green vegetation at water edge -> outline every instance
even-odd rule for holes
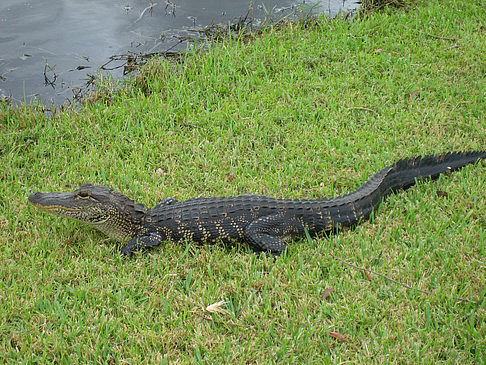
[[[7,363],[301,363],[375,362],[380,363],[483,363],[486,359],[486,167],[483,162],[388,198],[370,221],[332,237],[292,242],[287,253],[277,260],[253,255],[247,247],[177,245],[169,243],[128,261],[116,252],[120,246],[87,226],[43,213],[27,203],[29,192],[71,190],[85,182],[108,185],[151,207],[167,195],[181,200],[193,197],[261,193],[283,198],[329,197],[349,192],[364,182],[370,175],[399,158],[455,150],[478,150],[486,147],[484,36],[485,7],[480,1],[427,1],[402,10],[390,9],[345,23],[321,19],[304,27],[295,23],[278,30],[269,29],[248,43],[234,37],[211,47],[207,52],[188,55],[182,63],[154,62],[123,90],[104,94],[78,111],[63,112],[47,118],[38,107],[13,108],[1,106],[0,124],[0,359]],[[428,294],[406,288],[380,276],[348,266],[338,259],[378,272]]]

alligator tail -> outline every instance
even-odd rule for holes
[[[382,185],[388,190],[395,191],[401,189],[406,189],[415,184],[416,181],[427,179],[437,179],[440,174],[453,172],[465,166],[476,162],[482,159],[486,159],[486,151],[469,151],[465,152],[452,152],[436,155],[430,155],[422,157],[402,159],[397,161],[392,165],[390,170],[382,181]]]
[[[401,189],[406,189],[412,186],[418,181],[426,179],[437,179],[440,174],[454,171],[482,159],[486,159],[486,151],[469,151],[467,152],[452,152],[443,154],[412,158],[408,158],[396,161],[393,165],[386,167],[374,175],[360,187],[349,194],[331,199],[327,199],[318,201],[318,209],[324,217],[320,224],[325,229],[334,226],[352,226],[369,217],[387,195]]]

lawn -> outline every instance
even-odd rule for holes
[[[189,53],[182,62],[154,61],[125,86],[114,90],[109,83],[101,84],[99,94],[80,108],[47,116],[40,106],[11,107],[3,104],[0,109],[0,359],[5,363],[254,363],[485,363],[486,354],[486,163],[479,163],[389,197],[372,218],[355,229],[313,240],[296,240],[279,260],[253,255],[247,246],[207,246],[166,244],[127,260],[118,253],[120,245],[85,225],[43,213],[28,204],[27,197],[33,191],[68,191],[86,182],[108,185],[151,207],[167,195],[181,200],[193,197],[260,193],[282,198],[312,198],[337,196],[355,189],[374,173],[399,158],[456,150],[484,150],[486,145],[486,74],[485,61],[486,37],[484,1],[425,1],[400,9],[386,9],[349,22],[324,18],[272,28],[248,40],[234,36],[211,46],[208,51]],[[350,266],[346,263],[371,270],[399,282]]]

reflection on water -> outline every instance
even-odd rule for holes
[[[200,37],[199,30],[211,24],[225,24],[245,15],[251,7],[256,25],[270,13],[277,19],[291,13],[296,6],[313,6],[316,2],[289,0],[284,1],[270,0],[253,1],[247,0],[123,0],[37,0],[33,1],[1,0],[0,5],[0,97],[8,97],[16,103],[39,98],[46,104],[60,104],[66,99],[72,99],[75,94],[84,87],[90,75],[95,75],[100,67],[114,55],[130,52],[141,53],[162,52],[173,48],[186,49],[187,44],[179,40],[187,36]],[[319,3],[319,10],[335,16],[339,10],[348,11],[357,7],[356,0],[324,0]],[[117,64],[110,64],[113,69]]]

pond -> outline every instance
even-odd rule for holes
[[[267,19],[278,20],[297,12],[318,11],[334,16],[340,11],[347,12],[357,8],[357,0],[291,1],[265,0],[261,1],[239,0],[228,1],[220,0],[82,0],[38,0],[34,1],[2,0],[0,4],[0,98],[9,99],[14,103],[31,102],[37,99],[48,105],[74,101],[86,87],[100,69],[110,73],[117,78],[122,75],[128,55],[148,54],[186,50],[188,46],[187,40],[192,38],[203,39],[204,34],[200,31],[211,25],[235,23],[240,19],[251,19],[251,25],[256,27]]]

